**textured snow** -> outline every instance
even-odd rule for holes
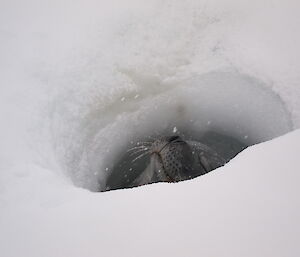
[[[300,216],[298,155],[300,146],[300,68],[299,1],[249,1],[227,0],[197,1],[193,0],[159,1],[116,0],[110,1],[57,1],[13,0],[0,2],[0,250],[2,257],[130,256],[299,256]],[[94,193],[84,188],[94,190],[105,178],[117,156],[129,141],[154,130],[181,129],[182,124],[204,131],[216,125],[233,132],[246,142],[258,142],[274,139],[248,148],[224,167],[199,178],[175,184],[155,184],[137,188],[103,193]]]

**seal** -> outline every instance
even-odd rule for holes
[[[150,154],[150,161],[146,169],[131,183],[131,187],[143,185],[158,182],[177,182],[197,177],[198,176],[203,175],[225,164],[226,162],[216,151],[201,143],[193,141],[184,141],[181,137],[176,135],[177,136],[172,136],[162,137],[154,141],[149,148],[144,146],[145,152],[141,155]],[[143,149],[142,145],[139,149]]]

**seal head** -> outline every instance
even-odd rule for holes
[[[185,141],[179,136],[169,136],[167,137],[162,137],[154,141],[151,146],[149,151],[150,155],[150,162],[146,169],[134,180],[133,185],[134,186],[142,185],[157,182],[176,182],[193,178],[204,174],[216,168],[225,164],[225,161],[213,150],[207,146],[197,142],[191,141]]]

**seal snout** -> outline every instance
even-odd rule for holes
[[[150,154],[156,154],[160,155],[160,154],[164,149],[168,148],[171,144],[176,143],[182,143],[186,142],[182,140],[180,136],[174,135],[175,136],[170,136],[161,138],[154,141],[150,149]]]
[[[156,163],[156,167],[160,167],[154,172],[160,172],[164,173],[166,177],[163,181],[177,181],[182,180],[183,174],[184,176],[186,172],[184,168],[191,165],[185,162],[190,162],[191,158],[191,152],[189,147],[187,143],[181,137],[177,135],[170,136],[162,137],[154,141],[151,147],[150,152],[153,163]]]
[[[143,161],[147,165],[136,177],[132,176],[133,180],[130,181],[127,177],[129,173],[125,174],[127,179],[126,183],[127,187],[138,186],[158,182],[178,182],[184,180],[193,178],[204,174],[220,166],[224,165],[225,162],[218,156],[216,152],[200,142],[186,140],[177,135],[173,135],[169,136],[162,136],[157,138],[151,142],[140,142],[134,147],[127,151],[134,153],[128,155],[140,154],[132,160],[131,164],[138,168],[142,165]],[[149,158],[140,159],[145,156]],[[135,163],[136,160],[140,160],[139,162]],[[128,168],[131,172],[132,167]]]

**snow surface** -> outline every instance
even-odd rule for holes
[[[299,186],[300,175],[298,166],[300,145],[294,143],[300,139],[300,131],[298,130],[290,134],[272,141],[254,146],[246,150],[224,167],[196,179],[175,184],[154,184],[134,189],[120,190],[103,193],[94,193],[72,186],[48,170],[20,167],[18,173],[11,171],[11,180],[6,186],[10,188],[2,194],[0,221],[1,228],[0,239],[2,256],[75,256],[210,256],[299,256],[300,252],[299,246],[300,230],[299,217],[300,213]]]
[[[201,256],[299,256],[299,166],[297,162],[300,144],[300,64],[299,1],[253,1],[223,0],[201,1],[189,0],[157,1],[117,0],[109,1],[67,1],[5,0],[0,2],[0,251],[0,257],[39,256]],[[202,132],[215,127],[230,131],[241,139],[257,143],[277,138],[268,142],[256,145],[241,153],[226,166],[199,178],[175,184],[157,184],[133,189],[102,193],[90,192],[104,181],[109,167],[130,140],[154,130],[160,131],[187,126]]]

